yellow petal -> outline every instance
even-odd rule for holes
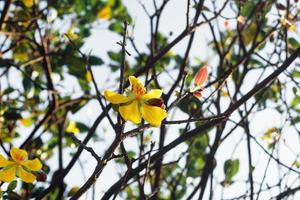
[[[130,121],[136,124],[140,123],[141,121],[141,114],[138,107],[138,101],[134,100],[131,104],[127,105],[124,105],[119,107],[119,111],[121,115],[126,121]]]
[[[111,18],[111,13],[112,11],[110,6],[106,6],[98,12],[97,17],[104,20],[107,20]]]
[[[26,127],[27,127],[31,126],[34,122],[34,119],[33,121],[32,116],[30,116],[25,118],[24,118],[20,120],[21,124]]]
[[[0,155],[0,167],[5,167],[9,165],[13,164],[13,162],[9,161],[5,158],[3,157],[5,156]]]
[[[27,160],[22,162],[21,165],[24,166],[28,169],[32,171],[37,171],[41,170],[42,166],[42,164],[39,159],[35,158],[37,159],[31,160]]]
[[[159,126],[161,125],[161,121],[167,117],[167,112],[163,109],[159,107],[155,106],[151,106],[147,105],[144,103],[142,103],[141,109],[142,117],[153,126]]]
[[[10,154],[14,161],[19,162],[21,162],[25,160],[26,159],[28,155],[26,151],[21,149],[15,148],[14,147],[10,150]]]
[[[75,28],[77,28],[75,26],[71,26],[67,31],[66,35],[72,40],[77,40],[79,37],[78,33],[77,35],[76,32]]]
[[[70,121],[66,129],[66,132],[77,134],[80,132],[80,131],[76,125],[76,122],[72,121]]]
[[[13,166],[7,169],[3,170],[0,171],[0,180],[4,182],[10,182],[14,180],[15,179],[16,171],[16,166]]]
[[[19,176],[23,182],[29,183],[33,183],[36,179],[36,176],[31,173],[26,171],[26,170],[23,169],[23,167],[19,167],[18,170],[19,170],[18,173],[19,171]]]
[[[106,100],[113,104],[118,104],[125,103],[129,101],[130,101],[131,98],[129,97],[127,97],[117,93],[110,90],[106,90],[104,91],[104,95],[106,99]]]
[[[134,94],[136,97],[143,96],[145,93],[146,95],[146,90],[144,86],[141,82],[140,80],[133,76],[130,76],[129,78],[130,84],[132,88],[133,89],[131,89]]]
[[[34,4],[34,0],[23,0],[24,5],[28,8],[32,7]]]
[[[86,79],[88,82],[92,82],[92,75],[90,71],[87,71],[86,74]]]
[[[144,95],[143,94],[142,99],[146,100],[149,99],[156,98],[160,98],[162,94],[163,91],[159,89],[153,89],[155,90],[151,90]]]

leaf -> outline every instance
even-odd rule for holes
[[[288,44],[289,48],[293,49],[293,50],[297,49],[300,45],[298,41],[294,38],[289,38],[288,40]]]
[[[86,125],[85,124],[80,122],[76,122],[76,125],[78,129],[79,129],[81,133],[84,132],[90,131],[89,130],[90,128]]]
[[[178,105],[178,106],[180,109],[182,111],[188,114],[194,113],[192,114],[196,117],[201,113],[201,109],[200,108],[202,104],[199,100],[199,99],[193,96],[192,96],[182,99]]]
[[[80,79],[82,78],[78,79],[79,84],[80,86],[83,91],[88,92],[90,91],[90,87],[89,84],[86,79]]]
[[[1,95],[4,95],[9,94],[15,91],[13,88],[9,87],[7,88],[3,91]]]
[[[293,98],[291,103],[291,107],[294,108],[300,103],[300,97],[296,95],[297,96],[293,96],[295,97]]]
[[[103,64],[104,63],[102,59],[98,57],[94,56],[90,56],[89,59],[89,64],[92,65],[98,65],[99,66]]]
[[[15,180],[11,182],[10,182],[7,188],[8,191],[13,191],[17,186],[17,181]]]
[[[231,182],[233,177],[236,175],[239,170],[239,160],[237,159],[233,160],[229,159],[230,160],[225,161],[224,165],[225,181]]]
[[[276,3],[276,8],[280,10],[286,10],[286,8],[283,4],[279,3]]]
[[[48,149],[53,149],[58,143],[58,137],[56,136],[52,137],[48,142]]]
[[[123,32],[123,26],[121,22],[117,21],[118,22],[114,22],[110,24],[108,28],[110,28],[108,29],[117,33],[122,34]]]
[[[300,71],[297,71],[296,69],[292,72],[292,76],[295,78],[300,78]]]
[[[4,113],[4,117],[8,120],[14,120],[21,119],[22,118],[21,114],[16,112],[17,111],[9,111]]]
[[[116,52],[108,51],[108,53],[107,53],[111,60],[112,59],[114,61],[119,62],[120,63],[122,59],[122,54],[120,52]]]
[[[255,8],[256,3],[253,1],[249,1],[245,3],[242,7],[241,11],[241,15],[244,16],[248,17]]]
[[[300,122],[300,116],[296,116],[296,117],[292,119],[292,124],[296,124]]]

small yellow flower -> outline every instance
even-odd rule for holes
[[[76,134],[80,133],[80,131],[78,127],[76,126],[76,122],[72,121],[70,121],[66,129],[67,132]]]
[[[31,118],[34,116],[31,115],[27,117],[21,119],[20,122],[23,126],[27,127],[31,126],[34,122],[35,121]]]
[[[10,154],[12,159],[8,160],[1,155],[0,156],[0,167],[2,168],[0,171],[0,180],[4,182],[10,182],[14,180],[17,174],[17,176],[23,181],[27,183],[33,183],[36,179],[36,177],[31,171],[35,172],[41,170],[42,166],[42,164],[39,159],[30,160],[26,160],[28,155],[26,151],[21,149],[15,148],[10,149]]]
[[[92,82],[92,75],[90,71],[87,71],[86,74],[86,79],[88,82]]]
[[[79,37],[79,35],[75,33],[75,28],[74,27],[70,27],[67,32],[68,33],[66,33],[68,37],[72,40],[77,40]]]
[[[23,4],[28,8],[30,8],[34,5],[35,1],[36,0],[22,0]]]
[[[108,20],[112,17],[111,16],[112,11],[111,6],[107,5],[105,6],[98,12],[97,17],[104,20]]]
[[[125,96],[109,90],[104,91],[104,96],[110,103],[119,105],[119,113],[126,121],[130,121],[136,124],[139,124],[143,118],[153,126],[161,126],[161,121],[167,117],[167,113],[165,109],[163,109],[163,103],[160,98],[162,94],[162,90],[158,89],[151,90],[148,92],[141,82],[134,76],[130,76],[129,79],[131,87],[131,92],[129,92],[129,95]]]

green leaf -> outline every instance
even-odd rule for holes
[[[99,66],[103,64],[104,63],[102,59],[98,57],[94,56],[90,56],[89,59],[89,64],[92,65],[98,65]]]
[[[294,124],[296,124],[300,122],[300,116],[298,116],[294,118],[293,117],[292,122]]]
[[[300,78],[300,71],[299,71],[295,69],[292,73],[292,76],[295,78]]]
[[[114,52],[110,51],[107,53],[111,60],[112,58],[113,61],[120,62],[122,58],[122,54],[119,52]]]
[[[230,160],[225,161],[224,166],[225,179],[227,182],[231,182],[233,177],[236,175],[239,170],[239,160],[237,159],[233,160],[229,159]]]
[[[182,100],[180,102],[178,106],[180,109],[182,111],[188,114],[189,114],[193,113],[196,118],[200,113],[201,108],[200,110],[199,108],[200,108],[202,104],[196,97],[192,96],[185,98]],[[199,113],[195,113],[197,110]]]
[[[11,182],[10,182],[7,188],[8,191],[13,191],[17,186],[17,181],[15,180]]]
[[[7,113],[6,111],[4,115],[5,119],[10,120],[14,120],[21,119],[22,118],[21,114],[15,111],[11,110],[10,109]]]
[[[13,88],[9,87],[7,88],[3,91],[1,95],[4,95],[9,94],[15,91]]]
[[[288,40],[288,44],[291,49],[296,49],[300,46],[299,42],[295,39],[293,38],[289,38]]]
[[[241,11],[241,15],[247,17],[249,16],[255,7],[256,4],[255,1],[249,1],[243,5]]]
[[[300,103],[300,97],[296,95],[297,96],[293,96],[295,97],[293,98],[291,103],[291,107],[294,108]]]
[[[49,149],[53,149],[58,143],[58,137],[56,136],[52,137],[48,142],[48,147]]]
[[[80,132],[87,132],[89,129],[89,127],[84,124],[80,122],[76,122],[76,126],[80,129]]]
[[[108,29],[109,27],[109,31],[110,30],[119,34],[122,34],[123,32],[123,27],[122,23],[118,21],[119,22],[115,22],[109,25]]]

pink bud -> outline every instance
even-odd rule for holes
[[[149,105],[158,107],[163,108],[165,107],[163,100],[160,98],[153,98],[148,100],[147,101],[148,106]]]
[[[208,70],[206,65],[205,65],[199,69],[195,77],[194,85],[195,83],[195,85],[200,87],[207,79],[208,77]]]
[[[196,91],[194,93],[193,91],[193,96],[199,99],[199,101],[202,97],[202,92]]]
[[[237,21],[241,24],[245,24],[246,20],[246,18],[245,17],[240,15],[240,16],[237,17]]]
[[[47,174],[42,171],[38,171],[36,175],[37,181],[44,182],[45,182],[47,178]]]
[[[225,20],[224,25],[226,30],[229,29],[229,21],[227,20]]]

